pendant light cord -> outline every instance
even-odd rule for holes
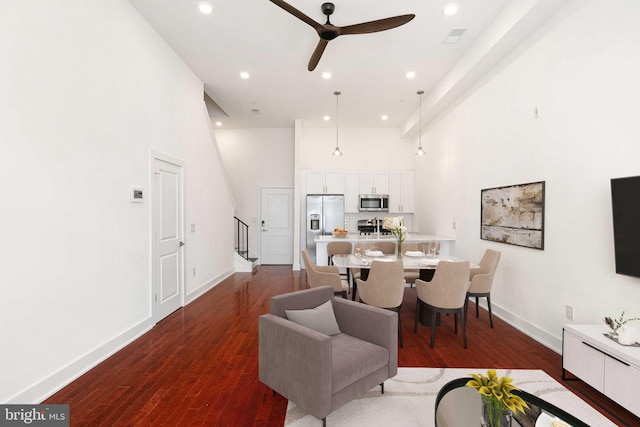
[[[339,91],[335,91],[334,94],[336,97],[336,147],[333,154],[336,156],[341,156],[342,154],[339,147],[339,95],[342,93]]]
[[[421,127],[422,119],[422,96],[425,92],[421,90],[416,93],[419,95],[419,146],[418,153],[416,153],[420,156],[425,154],[423,149],[422,146],[421,140],[422,136],[422,125]]]
[[[341,92],[337,91],[333,93],[336,95],[336,147],[339,147],[339,141],[338,137],[339,129],[339,97],[340,93]]]

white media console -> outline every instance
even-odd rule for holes
[[[568,371],[631,412],[640,417],[640,400],[637,393],[637,388],[640,383],[640,346],[624,346],[603,335],[611,330],[604,325],[588,325],[566,324],[563,329],[563,351],[562,355],[563,367],[563,379],[569,379],[564,375]]]

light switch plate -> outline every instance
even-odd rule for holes
[[[131,187],[130,190],[130,201],[134,203],[140,203],[144,202],[144,195],[143,188],[139,187]]]

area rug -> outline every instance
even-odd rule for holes
[[[457,378],[468,377],[470,373],[486,373],[486,368],[453,369],[437,368],[399,368],[397,376],[385,382],[385,395],[380,394],[380,387],[375,387],[364,396],[339,408],[327,417],[327,426],[334,427],[390,426],[410,427],[415,426],[433,426],[435,399],[438,392],[446,383]],[[511,376],[518,387],[549,402],[571,414],[593,427],[616,426],[600,413],[541,370],[515,370],[498,370],[498,376]],[[297,406],[289,400],[285,422],[286,427],[317,427],[323,425],[320,421]]]

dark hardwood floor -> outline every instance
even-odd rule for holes
[[[269,296],[307,288],[306,273],[291,271],[291,266],[262,266],[254,273],[237,273],[186,307],[173,313],[146,334],[49,398],[45,403],[70,403],[71,426],[283,426],[287,401],[279,395],[273,396],[271,391],[258,381],[258,315],[268,312]],[[486,310],[480,310],[480,319],[475,319],[473,303],[469,309],[470,317],[467,326],[468,350],[463,349],[461,335],[453,335],[453,318],[446,318],[438,329],[434,349],[429,348],[430,328],[419,326],[418,333],[413,334],[416,294],[415,288],[406,290],[401,312],[404,346],[399,352],[399,366],[404,367],[445,367],[542,369],[619,425],[639,426],[640,419],[580,381],[563,382],[561,378],[561,356],[494,317],[494,329],[490,329]]]

